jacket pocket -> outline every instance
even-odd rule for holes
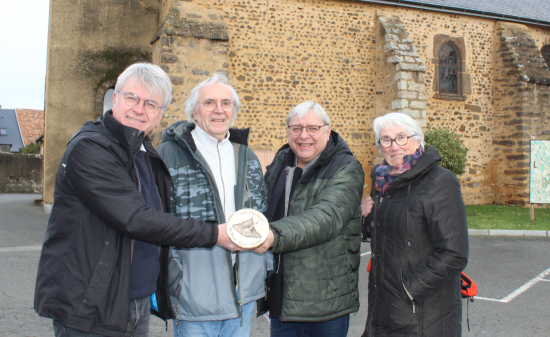
[[[404,280],[405,278],[401,267],[399,268],[400,282],[406,295],[406,300],[407,298],[410,304],[411,304],[413,314],[414,313],[416,313],[416,310],[414,298],[406,287],[405,284]]]
[[[336,275],[336,269],[333,265],[333,264],[335,257],[330,257],[325,249],[321,249],[320,252],[325,258],[326,263],[325,263],[327,275],[327,279],[334,292],[336,292],[340,287],[338,283],[337,284],[338,278]]]
[[[94,317],[98,326],[104,326],[119,330],[126,328],[126,323],[123,328],[120,322],[126,322],[128,315],[128,298],[129,291],[128,287],[121,286],[121,276],[119,270],[116,268],[118,255],[115,242],[105,242],[99,258],[82,299],[82,304],[78,306],[76,312],[77,316],[87,318]]]
[[[384,312],[383,322],[388,328],[390,330],[401,335],[414,335],[418,334],[419,318],[417,311],[416,304],[413,310],[413,302],[409,296],[408,292],[405,286],[404,277],[401,267],[395,267],[390,277],[394,279],[391,286],[384,289],[384,290],[389,292],[386,298],[387,302],[380,305],[386,308],[381,310]]]

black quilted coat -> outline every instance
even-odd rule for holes
[[[373,210],[367,219],[365,228],[371,236],[372,268],[369,276],[368,315],[364,336],[461,336],[462,326],[462,308],[460,288],[460,272],[466,267],[468,256],[468,239],[466,213],[458,180],[452,172],[439,166],[440,156],[435,147],[427,147],[425,152],[411,170],[404,173],[393,181],[383,195],[373,188],[371,195],[375,201]],[[375,166],[370,177],[375,181]]]

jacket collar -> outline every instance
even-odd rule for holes
[[[197,148],[192,136],[191,133],[196,127],[194,123],[190,123],[187,121],[178,121],[167,128],[163,133],[162,138],[162,142],[169,141],[175,141],[179,138],[183,138],[190,148],[192,152],[196,152]],[[229,140],[231,143],[235,143],[243,145],[248,146],[248,141],[250,130],[250,128],[241,129],[231,128],[229,130]]]
[[[129,151],[134,152],[139,150],[144,142],[145,134],[144,132],[134,128],[126,126],[122,124],[112,116],[112,110],[107,111],[102,120],[103,123],[107,129],[111,134],[119,143],[123,148]]]

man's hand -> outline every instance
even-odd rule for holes
[[[373,197],[367,196],[361,202],[361,207],[362,215],[365,217],[369,215],[373,207],[374,202],[372,198]]]
[[[255,253],[259,254],[263,254],[273,245],[274,239],[274,235],[272,231],[270,229],[266,240],[262,245],[255,249],[254,250]]]
[[[233,251],[244,251],[244,249],[240,248],[233,243],[230,239],[227,234],[227,228],[226,230],[227,224],[226,223],[218,225],[218,237],[217,242],[216,244],[228,250]]]

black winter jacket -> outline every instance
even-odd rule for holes
[[[468,238],[466,214],[458,180],[452,172],[439,166],[440,156],[436,149],[430,146],[411,169],[395,179],[389,186],[383,195],[373,188],[371,194],[375,202],[373,209],[367,220],[371,238],[372,266],[369,276],[368,315],[364,336],[461,336],[462,323],[462,308],[460,286],[460,272],[466,267],[468,255]],[[374,166],[371,175],[374,187],[376,178]]]
[[[163,245],[160,256],[161,270],[157,284],[158,316],[164,319],[174,318],[174,314],[170,304],[167,274],[168,246],[195,247],[213,247],[217,240],[218,230],[216,225],[203,223],[194,219],[184,219],[147,207],[140,191],[134,158],[143,143],[147,151],[146,158],[151,166],[164,211],[170,212],[170,174],[143,131],[121,125],[111,114],[107,114],[95,122],[88,121],[71,139],[59,165],[55,183],[54,202],[48,225],[38,268],[34,308],[40,316],[52,318],[71,328],[108,336],[129,336],[129,305],[132,245],[132,239]]]

